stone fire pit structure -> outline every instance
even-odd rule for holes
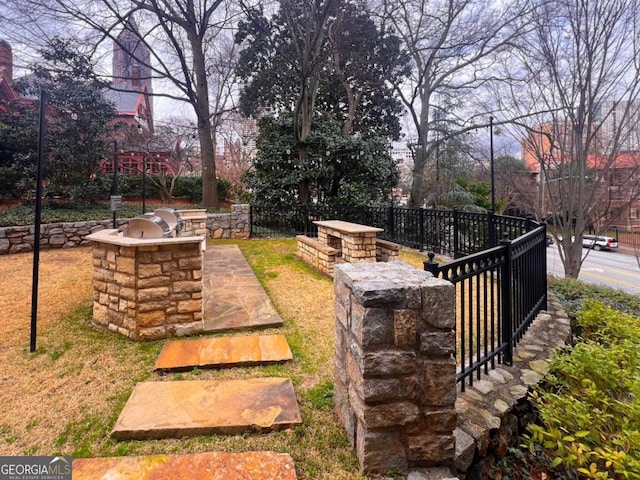
[[[190,211],[183,220],[180,210],[178,216],[185,223],[181,231],[188,236],[149,238],[135,238],[126,236],[116,229],[101,230],[87,237],[93,244],[93,287],[94,291],[93,320],[97,326],[119,333],[137,341],[142,341],[197,334],[203,332],[203,302],[202,298],[203,252],[206,233],[206,212]]]

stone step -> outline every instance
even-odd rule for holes
[[[255,328],[277,327],[282,325],[283,321],[237,245],[208,245],[203,257],[203,289],[204,331],[212,333]]]
[[[293,461],[289,454],[267,452],[225,453],[221,452],[208,452],[196,454],[162,455],[131,457],[91,458],[74,460],[72,471],[74,480],[99,480],[103,479],[116,480],[150,480],[154,479],[173,480],[196,479],[253,480],[296,480],[296,475]]]
[[[205,368],[226,367],[249,365],[258,365],[288,361],[293,358],[292,354],[286,339],[283,335],[265,335],[261,336],[243,336],[170,341],[166,343],[155,365],[155,371],[183,371],[190,370],[195,367]]]
[[[294,389],[290,379],[280,378],[255,378],[241,380],[205,381],[141,382],[135,386],[110,435],[119,440],[174,438],[213,434],[237,434],[247,432],[262,432],[285,429],[301,423],[301,417]]]

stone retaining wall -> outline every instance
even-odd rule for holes
[[[179,216],[185,221],[182,226],[187,229],[180,233],[181,236],[205,235],[209,238],[235,238],[242,239],[249,238],[250,230],[250,205],[233,205],[233,212],[224,214],[206,214],[206,210],[178,210]],[[87,245],[91,243],[86,237],[91,234],[106,229],[112,228],[113,224],[112,220],[102,221],[68,222],[41,224],[41,249],[66,248]],[[34,240],[34,225],[25,226],[0,227],[0,255],[33,251]],[[126,224],[130,219],[117,219],[116,225],[118,228]],[[198,219],[201,215],[206,217],[206,226]]]
[[[72,222],[44,224],[41,225],[41,240],[40,244],[42,249],[65,248],[87,245],[91,242],[85,238],[92,233],[112,227],[112,219],[102,221]],[[27,252],[33,251],[35,227],[31,226],[22,226],[0,227],[0,255]],[[118,227],[128,222],[126,219],[120,219],[116,222]]]
[[[250,234],[250,205],[246,204],[236,204],[232,206],[233,212],[225,214],[207,214],[207,237],[215,239],[227,238],[240,239],[248,239]]]
[[[479,480],[488,478],[488,473],[495,460],[505,455],[509,446],[517,447],[518,435],[525,432],[526,427],[532,418],[532,408],[528,400],[528,394],[531,386],[541,381],[548,371],[553,348],[565,346],[571,339],[571,331],[569,318],[556,297],[549,295],[547,312],[540,313],[514,350],[514,361],[512,366],[499,365],[487,375],[483,375],[481,380],[475,380],[472,386],[467,386],[464,392],[459,389],[456,402],[456,411],[458,416],[457,427],[455,431],[456,443],[455,465],[458,471],[458,477],[467,480]]]
[[[464,480],[485,480],[494,462],[506,454],[508,447],[517,447],[518,438],[533,418],[533,410],[528,397],[531,387],[541,381],[548,371],[553,349],[564,346],[571,338],[570,322],[556,296],[549,295],[548,310],[539,314],[515,348],[513,366],[500,365],[465,385],[465,391],[455,382],[456,366],[452,357],[455,347],[455,290],[453,285],[400,262],[343,264],[335,268],[334,275],[336,329],[334,398],[337,412],[356,451],[362,468],[368,472],[384,472],[395,469],[408,470],[426,466],[441,466],[452,473],[448,477]],[[444,478],[435,474],[417,478]]]

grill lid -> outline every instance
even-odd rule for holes
[[[131,219],[123,234],[124,236],[134,238],[157,238],[170,237],[172,230],[164,219],[154,214],[146,214]]]
[[[175,212],[175,209],[169,208],[160,208],[153,211],[154,215],[161,217],[168,225],[171,231],[175,231],[178,224],[178,217]]]

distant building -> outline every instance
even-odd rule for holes
[[[640,143],[638,110],[640,103],[629,105],[625,102],[611,102],[602,102],[599,108],[602,123],[598,124],[591,153],[587,157],[587,168],[602,181],[598,195],[599,203],[594,207],[592,222],[594,227],[599,226],[613,225],[623,228],[640,229],[640,202],[637,198],[640,184]],[[542,210],[541,214],[546,217],[552,213],[543,198],[545,190],[563,188],[553,176],[554,171],[571,161],[571,154],[567,149],[572,145],[571,130],[567,123],[553,125],[549,123],[538,127],[524,138],[521,143],[522,158],[531,172],[537,174],[538,201]],[[615,157],[611,158],[611,147],[615,135],[624,130],[620,138],[619,151]],[[618,122],[623,118],[627,118],[629,123],[622,125]],[[603,111],[609,112],[606,116],[602,116]],[[541,165],[546,167],[541,173]],[[630,111],[624,112],[627,107]]]
[[[153,104],[151,95],[153,91],[152,84],[152,74],[150,64],[150,49],[142,40],[138,32],[134,19],[130,16],[125,26],[114,42],[113,49],[112,72],[112,89],[105,91],[106,98],[114,102],[118,115],[115,124],[123,128],[139,130],[141,127],[145,135],[152,135],[154,131]],[[126,132],[116,132],[115,137],[123,139]]]
[[[117,118],[112,122],[114,131],[112,139],[118,150],[118,171],[123,174],[142,174],[143,170],[150,174],[170,174],[176,170],[173,150],[166,148],[167,142],[153,142],[154,126],[152,95],[152,73],[150,65],[150,49],[141,38],[133,18],[129,17],[123,29],[113,43],[112,80],[111,88],[105,92],[105,97],[114,103],[117,111]],[[106,172],[113,172],[115,155],[100,162],[101,169]]]
[[[17,98],[17,95],[12,88],[13,78],[13,58],[12,49],[9,43],[3,40],[0,40],[0,111],[5,112],[9,111],[9,103]]]
[[[21,108],[27,106],[37,107],[38,97],[28,97],[20,94],[14,90],[13,85],[14,80],[13,75],[13,57],[11,45],[4,40],[0,40],[0,113],[18,113]]]
[[[610,153],[615,138],[618,137],[617,141],[620,152],[631,152],[640,150],[640,100],[630,101],[619,101],[608,100],[601,102],[598,106],[597,119],[600,124],[600,128],[596,137],[600,154],[605,154]]]

